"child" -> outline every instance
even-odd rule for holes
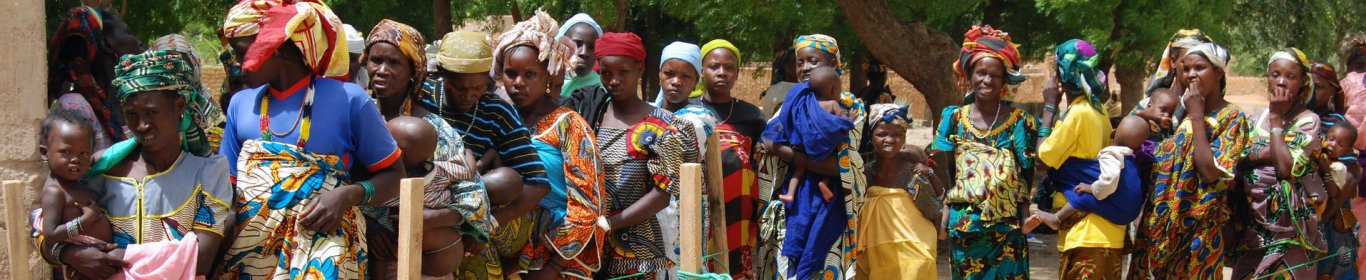
[[[1327,189],[1331,191],[1335,190],[1333,201],[1338,202],[1348,201],[1353,197],[1361,196],[1362,190],[1352,187],[1357,185],[1361,170],[1357,160],[1357,154],[1353,147],[1357,137],[1357,129],[1350,122],[1340,121],[1327,129],[1327,133],[1323,149],[1318,160],[1320,166],[1325,167],[1324,174],[1325,183],[1332,184]]]
[[[405,116],[390,120],[387,126],[402,154],[402,160],[409,176],[424,176],[426,184],[424,190],[424,209],[445,209],[450,205],[452,197],[450,187],[462,180],[467,180],[472,178],[455,178],[453,174],[460,174],[454,170],[462,167],[450,162],[431,162],[427,164],[437,148],[437,133],[435,127],[423,119]],[[454,227],[428,227],[424,229],[421,247],[423,252],[422,274],[434,276],[450,274],[463,260],[465,247],[462,242],[460,232]],[[390,203],[389,207],[397,206],[397,203]]]
[[[95,138],[91,120],[83,116],[75,109],[56,107],[43,122],[40,133],[39,153],[49,168],[49,175],[44,184],[41,196],[41,208],[35,211],[35,220],[40,226],[39,248],[52,248],[48,246],[71,244],[95,245],[112,243],[112,230],[111,226],[96,202],[95,194],[86,187],[83,177],[92,165],[92,157]],[[52,255],[50,260],[55,260],[60,256]]]
[[[865,193],[865,203],[859,215],[861,223],[857,224],[858,238],[855,251],[859,253],[855,279],[937,279],[936,261],[937,237],[936,226],[940,217],[940,197],[944,191],[927,164],[928,158],[922,149],[910,148],[905,145],[905,132],[910,120],[906,115],[906,107],[889,104],[877,104],[870,106],[873,131],[868,149],[874,152],[874,160],[864,172],[870,186]]]
[[[826,118],[830,120],[843,120],[839,124],[849,123],[851,125],[843,126],[824,127],[818,126],[795,126],[787,127],[788,143],[800,153],[805,154],[810,160],[820,160],[833,155],[835,146],[830,145],[821,149],[811,147],[811,139],[804,139],[814,133],[827,139],[817,139],[836,143],[846,135],[852,125],[852,121],[848,119],[847,112],[841,109],[839,102],[841,88],[837,71],[831,67],[821,67],[811,70],[809,82],[805,88],[797,87],[796,101],[806,103],[784,103],[783,111],[813,114],[820,114],[820,116],[806,116],[815,119]],[[780,201],[791,203],[799,185],[803,180],[807,180],[807,171],[798,165],[793,171],[789,184],[787,192],[778,196]],[[827,181],[831,178],[814,178],[817,187],[825,201],[829,201],[834,195]],[[810,104],[811,96],[814,95],[814,104]],[[799,106],[813,106],[819,106],[799,108]],[[808,131],[804,129],[813,129],[816,131]],[[831,140],[831,136],[839,137]],[[818,107],[819,111],[811,110]]]

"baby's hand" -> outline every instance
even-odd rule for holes
[[[88,201],[86,202],[74,202],[75,205],[80,208],[82,212],[82,216],[88,217],[92,217],[102,215],[101,210],[93,201]]]
[[[1091,193],[1093,188],[1092,186],[1086,183],[1081,183],[1074,187],[1074,192],[1078,193],[1079,194],[1087,193]]]

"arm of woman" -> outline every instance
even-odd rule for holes
[[[387,131],[386,123],[373,101],[363,91],[356,87],[360,93],[348,92],[347,97],[351,98],[350,105],[349,125],[352,132],[351,138],[355,140],[355,149],[352,153],[357,167],[362,166],[372,174],[369,180],[355,182],[328,190],[310,201],[301,213],[299,221],[304,229],[316,231],[330,231],[340,227],[342,215],[354,207],[363,204],[366,191],[362,184],[371,184],[373,197],[369,201],[369,205],[385,205],[397,198],[399,190],[399,182],[405,175],[404,167],[400,159],[402,154],[391,134],[382,132]]]
[[[683,131],[672,125],[665,129],[666,133],[650,146],[651,151],[647,166],[651,175],[651,183],[640,187],[650,188],[645,195],[618,214],[608,218],[609,225],[614,229],[624,228],[647,220],[669,205],[671,196],[679,194],[681,185],[680,178],[681,165],[687,162],[685,158],[686,143],[682,134],[686,133],[691,134],[691,130]]]
[[[198,256],[196,266],[196,275],[208,275],[219,261],[220,251],[224,236],[234,228],[236,220],[236,212],[231,208],[231,204],[234,199],[234,188],[228,173],[228,162],[223,156],[215,156],[212,163],[203,170],[205,180],[200,183],[201,189],[202,203],[196,211],[198,213],[210,213],[212,216],[205,220],[195,219],[192,229],[198,240]]]
[[[1204,98],[1197,94],[1188,94],[1184,103],[1187,109],[1187,121],[1191,123],[1192,137],[1194,155],[1193,159],[1198,174],[1204,182],[1210,183],[1220,180],[1232,180],[1234,175],[1231,171],[1236,163],[1247,141],[1243,138],[1247,129],[1246,119],[1226,124],[1232,127],[1224,127],[1217,131],[1218,135],[1220,154],[1216,156],[1214,152],[1208,126],[1205,120]]]
[[[615,230],[635,225],[645,221],[652,217],[669,205],[670,194],[662,189],[658,188],[651,188],[652,189],[640,199],[618,214],[608,218],[609,225]]]
[[[1310,164],[1314,164],[1309,154],[1305,152],[1307,147],[1322,147],[1316,136],[1319,129],[1319,121],[1316,115],[1298,119],[1289,127],[1285,127],[1284,123],[1279,116],[1272,115],[1270,119],[1273,126],[1281,128],[1281,134],[1273,130],[1268,151],[1271,153],[1271,164],[1275,167],[1278,178],[1299,178],[1311,170]]]

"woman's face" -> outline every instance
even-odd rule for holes
[[[446,89],[447,98],[452,106],[461,110],[469,110],[473,108],[484,94],[490,90],[489,85],[491,81],[488,72],[474,73],[458,73],[446,71],[441,71]]]
[[[729,96],[738,78],[738,60],[731,50],[724,48],[717,48],[706,54],[703,63],[703,74],[706,92],[723,94]]]
[[[882,122],[874,127],[872,140],[877,158],[883,159],[887,159],[895,157],[899,154],[905,142],[905,129],[902,125],[893,124],[889,122]]]
[[[179,126],[186,103],[186,100],[177,93],[169,91],[156,91],[134,95],[122,104],[128,127],[137,139],[141,148],[148,152],[163,152],[181,149]]]
[[[547,96],[550,77],[545,64],[539,61],[537,49],[527,46],[517,46],[506,53],[501,81],[510,98],[516,107],[521,108],[528,107],[544,100]]]
[[[810,47],[804,47],[796,51],[796,68],[798,72],[800,81],[805,81],[809,79],[809,72],[813,69],[822,66],[838,67],[830,58],[830,54],[818,49]]]
[[[642,65],[626,57],[620,56],[605,56],[599,60],[599,64],[598,73],[604,86],[614,100],[626,100],[630,98],[638,98],[637,91],[643,69]]]
[[[1332,110],[1329,105],[1333,98],[1337,93],[1339,89],[1332,84],[1328,79],[1333,79],[1315,75],[1313,80],[1314,88],[1314,95],[1309,107],[1316,110]]]
[[[1267,86],[1269,92],[1283,91],[1291,93],[1293,95],[1299,95],[1301,90],[1306,84],[1308,78],[1300,66],[1296,62],[1284,59],[1280,59],[1274,61],[1268,65],[1267,74]],[[1301,100],[1302,96],[1294,96],[1291,100]]]
[[[1220,85],[1223,78],[1223,71],[1213,65],[1210,61],[1199,53],[1185,55],[1182,60],[1182,75],[1192,86],[1187,88],[1194,90],[1199,94],[1206,98],[1220,97],[1219,94],[1221,92]],[[1194,88],[1196,84],[1201,88]]]
[[[378,96],[386,98],[405,95],[415,82],[414,78],[415,70],[413,62],[405,56],[399,48],[392,44],[384,42],[372,44],[367,50],[364,63],[370,78],[370,86]]]
[[[665,94],[665,98],[667,102],[676,104],[686,102],[697,83],[697,70],[688,62],[677,59],[671,59],[666,61],[661,65],[658,76],[659,76],[661,90]]]
[[[981,59],[973,65],[969,83],[969,88],[975,95],[977,102],[991,102],[998,101],[1004,92],[1005,88],[1005,66],[1000,60],[990,57]]]

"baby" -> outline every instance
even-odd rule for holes
[[[1171,128],[1171,114],[1177,108],[1176,96],[1165,89],[1155,90],[1150,100],[1150,107],[1133,115],[1125,117],[1113,133],[1113,145],[1102,149],[1098,154],[1096,162],[1100,174],[1090,183],[1081,183],[1071,188],[1071,193],[1063,192],[1068,201],[1055,213],[1034,210],[1034,215],[1027,220],[1023,229],[1027,233],[1041,223],[1055,229],[1065,228],[1064,223],[1069,224],[1082,217],[1075,215],[1081,211],[1093,212],[1116,224],[1126,224],[1133,220],[1141,209],[1141,198],[1144,191],[1144,170],[1150,169],[1150,162],[1138,162],[1138,154],[1143,153],[1144,143],[1151,137]],[[1120,199],[1109,199],[1111,194],[1121,193]],[[1056,173],[1049,176],[1066,176],[1066,174]],[[1065,163],[1063,168],[1069,167]]]
[[[803,90],[795,95],[814,95],[815,102],[821,112],[827,113],[833,118],[849,119],[848,112],[842,109],[839,103],[841,90],[840,81],[836,70],[831,67],[819,67],[811,70],[807,90]],[[802,181],[807,177],[807,169],[799,167],[794,167],[787,192],[779,196],[779,200],[792,203],[793,197]],[[803,153],[811,160],[820,160],[833,155],[837,152],[833,149],[824,153],[808,153],[813,151],[803,146],[810,139],[800,141],[789,141],[796,152]],[[819,112],[804,111],[793,106],[811,106],[802,102],[811,98],[804,96],[796,96],[794,102],[785,102],[782,111],[787,112],[821,113]],[[828,178],[816,178],[816,185],[824,201],[829,201],[835,193],[829,188]],[[822,131],[816,132],[828,137],[834,135],[846,135],[849,128],[840,129],[836,127],[816,127]],[[789,132],[808,135],[811,133],[803,133],[804,126],[788,126]]]
[[[1328,190],[1337,190],[1334,200],[1339,202],[1348,201],[1354,196],[1358,196],[1362,194],[1361,190],[1351,187],[1357,185],[1361,175],[1361,168],[1356,160],[1357,154],[1353,148],[1358,136],[1356,128],[1346,121],[1338,121],[1328,129],[1322,153],[1318,160],[1320,166],[1325,167],[1325,182],[1334,185]]]
[[[409,176],[421,176],[425,178],[424,197],[424,209],[445,209],[450,206],[452,194],[449,187],[461,178],[452,178],[452,174],[459,174],[452,168],[468,168],[457,166],[450,162],[429,162],[437,147],[437,133],[434,126],[422,119],[404,116],[392,119],[388,122],[387,127],[403,153],[401,158]],[[453,227],[428,227],[424,229],[421,247],[423,252],[422,274],[427,275],[445,275],[458,268],[466,252],[459,231]],[[397,203],[392,203],[388,206],[395,207]]]
[[[56,244],[72,244],[93,245],[108,244],[112,242],[112,227],[95,201],[95,196],[82,178],[92,165],[92,157],[95,138],[91,121],[76,110],[57,107],[43,121],[40,134],[39,152],[49,168],[49,176],[44,182],[39,209],[34,213],[36,222],[40,225],[39,249]]]

